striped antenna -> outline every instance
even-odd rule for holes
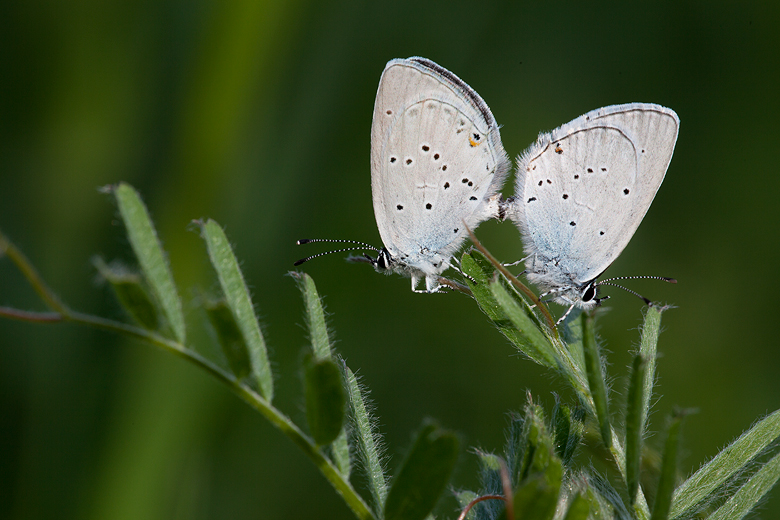
[[[643,276],[634,276],[616,277],[600,281],[595,285],[600,285],[609,282],[617,280],[642,279],[652,279],[664,281],[670,283],[676,284],[677,280],[673,278],[657,276],[649,276],[645,275]]]
[[[308,261],[318,257],[334,253],[359,250],[364,250],[369,249],[378,253],[381,251],[374,246],[359,241],[334,239],[302,239],[297,241],[297,245],[301,245],[309,243],[317,242],[348,243],[357,244],[362,247],[352,247],[329,251],[313,255],[294,262],[294,266],[298,266]]]
[[[636,276],[616,277],[596,282],[595,286],[607,285],[616,287],[636,296],[642,300],[648,305],[652,305],[652,301],[638,293],[621,285],[615,284],[610,282],[617,280],[646,279],[651,279],[663,281],[670,283],[676,284],[677,280],[673,278],[656,276],[642,275],[644,276]]]

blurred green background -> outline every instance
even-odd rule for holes
[[[91,256],[132,260],[113,202],[96,188],[125,179],[138,188],[148,204],[186,301],[217,286],[201,241],[188,222],[211,216],[225,227],[245,270],[272,354],[277,380],[277,405],[303,425],[300,359],[306,342],[301,301],[293,280],[285,275],[294,260],[325,248],[295,246],[295,239],[307,237],[351,238],[380,245],[370,195],[369,136],[374,96],[383,65],[392,58],[422,55],[454,71],[483,96],[501,125],[504,146],[513,158],[545,131],[601,106],[635,101],[660,103],[676,110],[682,122],[676,151],[665,181],[638,232],[608,275],[674,275],[681,283],[629,282],[642,295],[678,306],[664,316],[658,389],[662,396],[651,418],[651,430],[660,432],[673,405],[700,408],[685,424],[682,470],[689,473],[764,414],[780,407],[776,294],[780,294],[778,221],[780,110],[780,3],[670,1],[651,3],[440,2],[215,2],[78,0],[69,2],[1,2],[0,12],[0,227],[24,250],[53,288],[76,309],[116,318],[122,317],[107,288],[97,284]],[[311,463],[282,435],[219,384],[189,364],[138,342],[69,325],[34,325],[0,319],[0,518],[350,518],[350,512]],[[501,449],[507,412],[522,408],[527,388],[548,405],[561,382],[517,355],[469,299],[458,294],[413,295],[405,278],[379,276],[366,265],[349,265],[338,254],[304,265],[325,297],[340,352],[369,386],[394,470],[425,416],[461,433],[464,446]],[[609,349],[615,401],[620,401],[642,311],[641,301],[615,288],[598,324]],[[43,311],[39,301],[7,259],[0,259],[0,304]],[[509,262],[522,254],[518,233],[511,223],[485,223],[477,235],[496,255]],[[475,487],[476,458],[464,450],[453,481],[455,486]],[[760,511],[761,518],[780,518],[780,492],[775,491]],[[195,324],[203,318],[190,304],[187,318]],[[441,509],[455,517],[451,498]]]

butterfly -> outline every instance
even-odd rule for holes
[[[504,206],[499,192],[512,165],[502,145],[498,126],[488,106],[476,92],[452,72],[425,58],[414,57],[389,61],[381,77],[375,102],[371,132],[371,180],[374,214],[384,247],[378,248],[362,242],[346,240],[312,239],[299,240],[298,245],[313,242],[349,242],[360,246],[326,252],[299,260],[295,266],[324,254],[355,250],[374,250],[378,256],[365,255],[351,259],[370,263],[378,272],[402,274],[411,277],[412,291],[435,293],[441,288],[440,274],[452,265],[453,257],[468,236],[467,228],[474,229],[485,220],[503,217]],[[425,290],[416,289],[423,279]]]

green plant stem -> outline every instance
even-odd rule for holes
[[[283,433],[308,456],[360,520],[373,520],[375,517],[363,499],[315,444],[289,418],[250,388],[240,383],[234,376],[182,344],[151,331],[116,321],[71,310],[50,289],[27,259],[0,231],[0,254],[6,254],[13,262],[46,304],[56,311],[55,313],[38,313],[23,311],[6,307],[0,307],[0,316],[27,321],[46,323],[67,321],[91,327],[126,335],[142,340],[188,361],[207,372],[222,382],[254,409],[259,412]]]
[[[0,230],[0,256],[5,255],[13,262],[47,306],[63,315],[68,310],[55,294],[45,283],[37,271],[25,256]]]
[[[55,312],[44,312],[46,313],[28,311],[7,307],[0,306],[0,316],[11,319],[35,323],[54,323],[62,321],[64,320],[62,314]]]

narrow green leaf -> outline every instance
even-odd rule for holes
[[[570,500],[568,509],[564,518],[564,520],[587,520],[590,510],[590,504],[586,497],[578,493]]]
[[[669,516],[677,473],[677,467],[679,443],[681,435],[681,429],[683,414],[678,412],[671,420],[667,434],[662,461],[661,474],[651,517],[651,520],[666,520]]]
[[[223,352],[233,373],[238,380],[242,380],[252,372],[250,355],[245,341],[233,314],[224,299],[205,302],[203,306],[214,330]]]
[[[671,514],[673,519],[686,517],[697,509],[699,504],[704,503],[711,497],[712,493],[728,480],[741,472],[752,460],[780,437],[780,410],[777,410],[756,424],[688,478],[675,492]]]
[[[517,484],[524,465],[525,455],[528,448],[528,440],[527,436],[528,432],[525,417],[513,412],[507,434],[507,442],[505,450],[505,458],[512,486]]]
[[[774,487],[780,477],[780,453],[766,463],[742,485],[737,492],[733,494],[729,500],[707,518],[707,520],[737,520],[745,517],[768,492]]]
[[[634,357],[628,391],[626,410],[626,439],[625,443],[626,449],[626,473],[627,489],[629,496],[629,502],[633,505],[636,499],[640,480],[640,467],[644,426],[643,422],[644,390],[645,376],[647,365],[641,354]]]
[[[93,263],[102,277],[110,283],[118,302],[131,318],[143,327],[149,330],[157,330],[160,324],[157,309],[145,287],[142,278],[137,274],[117,265],[107,265],[101,258],[94,258]]]
[[[582,399],[587,399],[588,390],[581,352],[578,343],[568,347],[559,339],[557,329],[541,324],[535,311],[523,297],[522,298],[512,285],[508,290],[504,276],[499,277],[491,261],[478,251],[463,255],[461,267],[464,273],[471,277],[468,281],[473,296],[482,310],[505,337],[530,359],[544,366],[557,370],[565,377]],[[550,316],[545,307],[544,316]]]
[[[593,319],[588,313],[582,313],[583,345],[588,382],[593,400],[603,442],[608,448],[612,445],[610,420],[609,415],[606,385],[601,363],[601,359],[595,337]]]
[[[355,444],[358,457],[366,474],[368,488],[374,500],[376,513],[384,509],[387,493],[387,484],[381,460],[381,448],[380,437],[374,430],[371,417],[369,413],[369,407],[355,375],[346,365],[342,364],[345,376],[350,413],[350,418],[353,424],[352,434],[355,438]]]
[[[521,330],[509,319],[495,298],[491,282],[495,272],[492,265],[484,256],[477,252],[462,256],[462,268],[465,274],[472,277],[467,281],[475,299],[482,310],[506,338],[516,347],[536,362],[545,366],[557,368],[554,362],[550,361],[550,356],[541,354],[541,352],[550,352],[549,340],[539,329],[539,324],[531,311],[524,313],[527,320],[519,316],[515,317],[522,320],[523,326]],[[528,306],[519,296],[515,301],[514,307],[522,309]],[[510,293],[510,299],[515,298]]]
[[[341,379],[341,374],[336,364],[331,359],[316,359],[312,356],[308,356],[304,361],[305,385],[306,415],[310,431],[316,443],[321,446],[334,442],[342,430],[344,415],[345,397]]]
[[[332,347],[325,316],[324,308],[313,279],[307,274],[293,271],[289,273],[296,281],[304,300],[306,321],[313,352],[316,359],[333,359]],[[341,431],[330,447],[330,452],[334,462],[344,476],[349,477],[351,469],[347,431],[343,426]]]
[[[514,518],[525,520],[552,520],[556,510],[563,473],[561,462],[553,456],[542,473],[534,473],[523,482],[516,491],[513,498]]]
[[[389,490],[384,510],[384,520],[423,520],[431,512],[446,488],[458,456],[458,441],[455,435],[440,428],[433,424],[426,424],[418,435],[412,448],[403,463]]]
[[[527,312],[507,290],[499,278],[489,284],[492,295],[501,310],[517,332],[516,337],[521,341],[515,345],[531,359],[541,365],[553,368],[557,368],[559,364],[556,360],[556,355],[550,343]]]
[[[566,405],[560,403],[556,395],[556,403],[552,414],[551,421],[554,428],[555,444],[556,453],[562,460],[564,466],[568,466],[571,462],[582,439],[584,431],[584,426],[582,423],[582,409],[574,411]]]
[[[119,210],[128,234],[128,238],[133,249],[145,278],[161,307],[170,327],[179,343],[185,343],[185,327],[182,304],[177,291],[169,265],[148,212],[140,197],[133,187],[125,183],[120,183],[113,191],[117,201]]]
[[[504,496],[504,483],[501,470],[500,459],[494,455],[484,453],[477,449],[476,453],[479,457],[479,480],[481,484],[480,491],[480,495],[497,495]],[[486,510],[488,518],[495,518],[497,514],[505,508],[503,501],[491,500],[482,503],[478,508]],[[516,481],[511,472],[509,480]]]
[[[351,473],[351,462],[347,431],[346,427],[343,426],[338,436],[331,446],[332,458],[341,475],[348,479]]]
[[[657,354],[657,345],[661,327],[661,317],[666,308],[653,305],[647,308],[641,334],[639,351],[640,355],[644,358],[646,366],[644,371],[642,413],[641,424],[644,431],[652,400],[655,377]]]
[[[592,518],[600,520],[632,520],[636,519],[636,515],[629,513],[619,493],[612,485],[607,478],[597,473],[593,473],[588,478],[589,485],[586,489],[587,496],[590,503]]]
[[[583,333],[582,328],[582,319],[566,319],[558,328],[573,362],[580,372],[585,373],[585,367],[584,354],[582,342]],[[571,312],[573,314],[578,311],[575,310]]]
[[[546,472],[549,465],[558,459],[555,453],[555,441],[547,425],[542,407],[529,402],[525,409],[525,422],[527,445],[525,449],[524,461],[520,469],[519,480],[523,480],[536,474]]]
[[[207,247],[211,262],[216,272],[227,303],[240,329],[250,353],[252,365],[252,373],[262,395],[267,401],[271,402],[273,397],[273,378],[268,358],[265,342],[256,317],[249,292],[235,256],[225,234],[218,223],[210,219],[206,223],[201,225],[202,235]]]
[[[295,272],[289,273],[295,278],[303,295],[306,312],[307,327],[309,331],[310,338],[315,356],[319,359],[331,359],[331,343],[326,322],[325,313],[315,284],[313,280],[308,274]]]

